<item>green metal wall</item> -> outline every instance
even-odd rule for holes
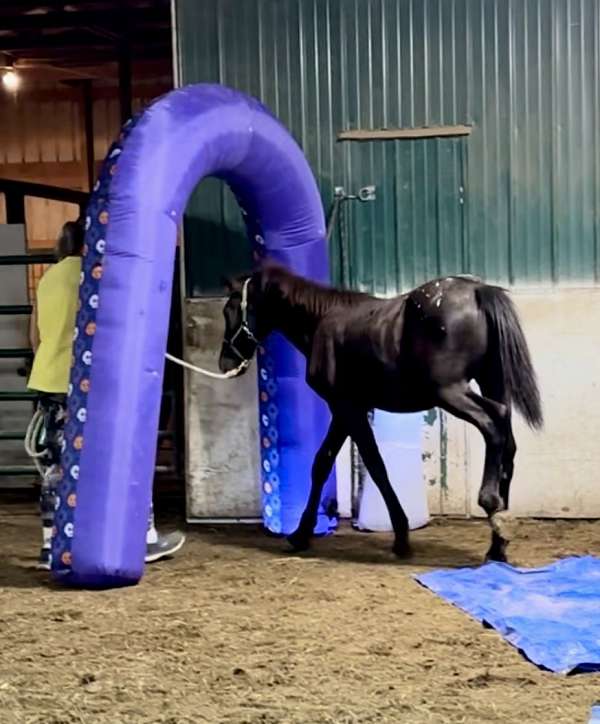
[[[336,185],[351,191],[368,184],[377,185],[377,200],[369,204],[346,204],[351,284],[380,293],[393,293],[437,274],[467,271],[510,284],[585,283],[600,282],[600,1],[589,0],[175,0],[181,82],[218,81],[259,96],[291,130],[305,150],[320,185],[325,206],[329,208]],[[213,181],[195,195],[189,207],[187,240],[190,294],[214,290],[219,273],[249,264],[239,215],[228,193]],[[345,129],[436,125],[473,124],[472,134],[465,138],[335,143],[336,132]],[[335,277],[340,275],[338,237],[332,239]]]

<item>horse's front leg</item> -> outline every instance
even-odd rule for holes
[[[317,522],[318,510],[324,485],[332,470],[336,458],[348,435],[347,428],[341,417],[334,415],[326,436],[315,457],[312,468],[312,480],[310,493],[307,505],[295,532],[288,536],[287,540],[296,551],[302,551],[308,549],[310,545],[310,540]]]
[[[384,462],[382,458],[371,426],[365,413],[357,413],[349,417],[350,434],[357,446],[362,459],[369,474],[381,493],[387,508],[395,535],[393,550],[398,557],[408,557],[411,552],[409,540],[409,523],[406,515],[390,482]]]

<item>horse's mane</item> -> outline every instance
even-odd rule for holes
[[[291,305],[303,307],[321,316],[335,307],[353,306],[370,298],[367,294],[348,290],[344,290],[326,286],[306,279],[292,273],[283,266],[273,262],[266,262],[262,268],[262,284],[264,291],[275,286],[281,294]]]

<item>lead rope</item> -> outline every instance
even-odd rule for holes
[[[237,377],[240,373],[249,367],[250,363],[249,361],[243,361],[237,368],[226,373],[218,373],[206,370],[166,353],[165,355],[166,359],[182,367],[212,379],[225,380]]]
[[[25,433],[24,448],[27,454],[33,461],[40,475],[44,477],[45,471],[39,460],[47,453],[47,449],[36,450],[39,438],[43,428],[44,420],[43,412],[38,409],[34,414]],[[218,373],[207,370],[166,353],[165,358],[173,363],[209,378],[217,380],[227,380],[237,377],[250,366],[250,360],[243,360],[238,367],[226,373]],[[248,290],[250,279],[247,279],[243,286],[241,308],[243,325],[247,324]]]
[[[44,416],[42,410],[36,410],[26,430],[24,441],[24,448],[26,453],[32,460],[41,477],[44,478],[46,471],[39,460],[47,453],[47,448],[36,450],[39,438],[43,429],[44,421]],[[250,361],[243,361],[237,368],[226,373],[215,373],[201,368],[184,361],[169,354],[164,355],[170,361],[180,366],[203,375],[212,379],[225,380],[233,378],[249,367]]]
[[[47,448],[36,450],[40,436],[42,432],[44,423],[44,416],[42,410],[36,410],[26,430],[24,441],[24,448],[26,453],[32,460],[40,476],[44,479],[46,471],[39,460],[47,454]],[[165,356],[168,360],[180,366],[210,378],[220,380],[225,380],[233,378],[249,367],[250,361],[243,361],[237,368],[226,373],[216,373],[203,369],[171,355],[167,353]]]
[[[44,416],[42,410],[36,410],[26,430],[24,441],[24,448],[26,453],[32,460],[41,477],[44,478],[45,474],[45,470],[39,460],[47,453],[47,448],[36,451],[37,444],[44,425]],[[249,367],[250,361],[243,361],[237,368],[226,373],[217,373],[206,370],[166,353],[165,356],[168,360],[180,366],[209,378],[219,380],[225,380],[237,377],[243,371]]]
[[[25,434],[24,443],[24,447],[27,454],[33,461],[38,471],[43,479],[45,471],[39,460],[48,452],[46,448],[36,451],[37,442],[43,429],[44,419],[43,411],[38,409],[34,414],[29,424]]]

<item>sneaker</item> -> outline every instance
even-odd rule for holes
[[[185,541],[185,535],[179,531],[166,534],[159,533],[157,542],[147,544],[145,562],[148,563],[154,562],[173,555],[181,549]]]
[[[39,570],[51,570],[51,549],[42,547],[40,551],[38,562],[36,568]]]

